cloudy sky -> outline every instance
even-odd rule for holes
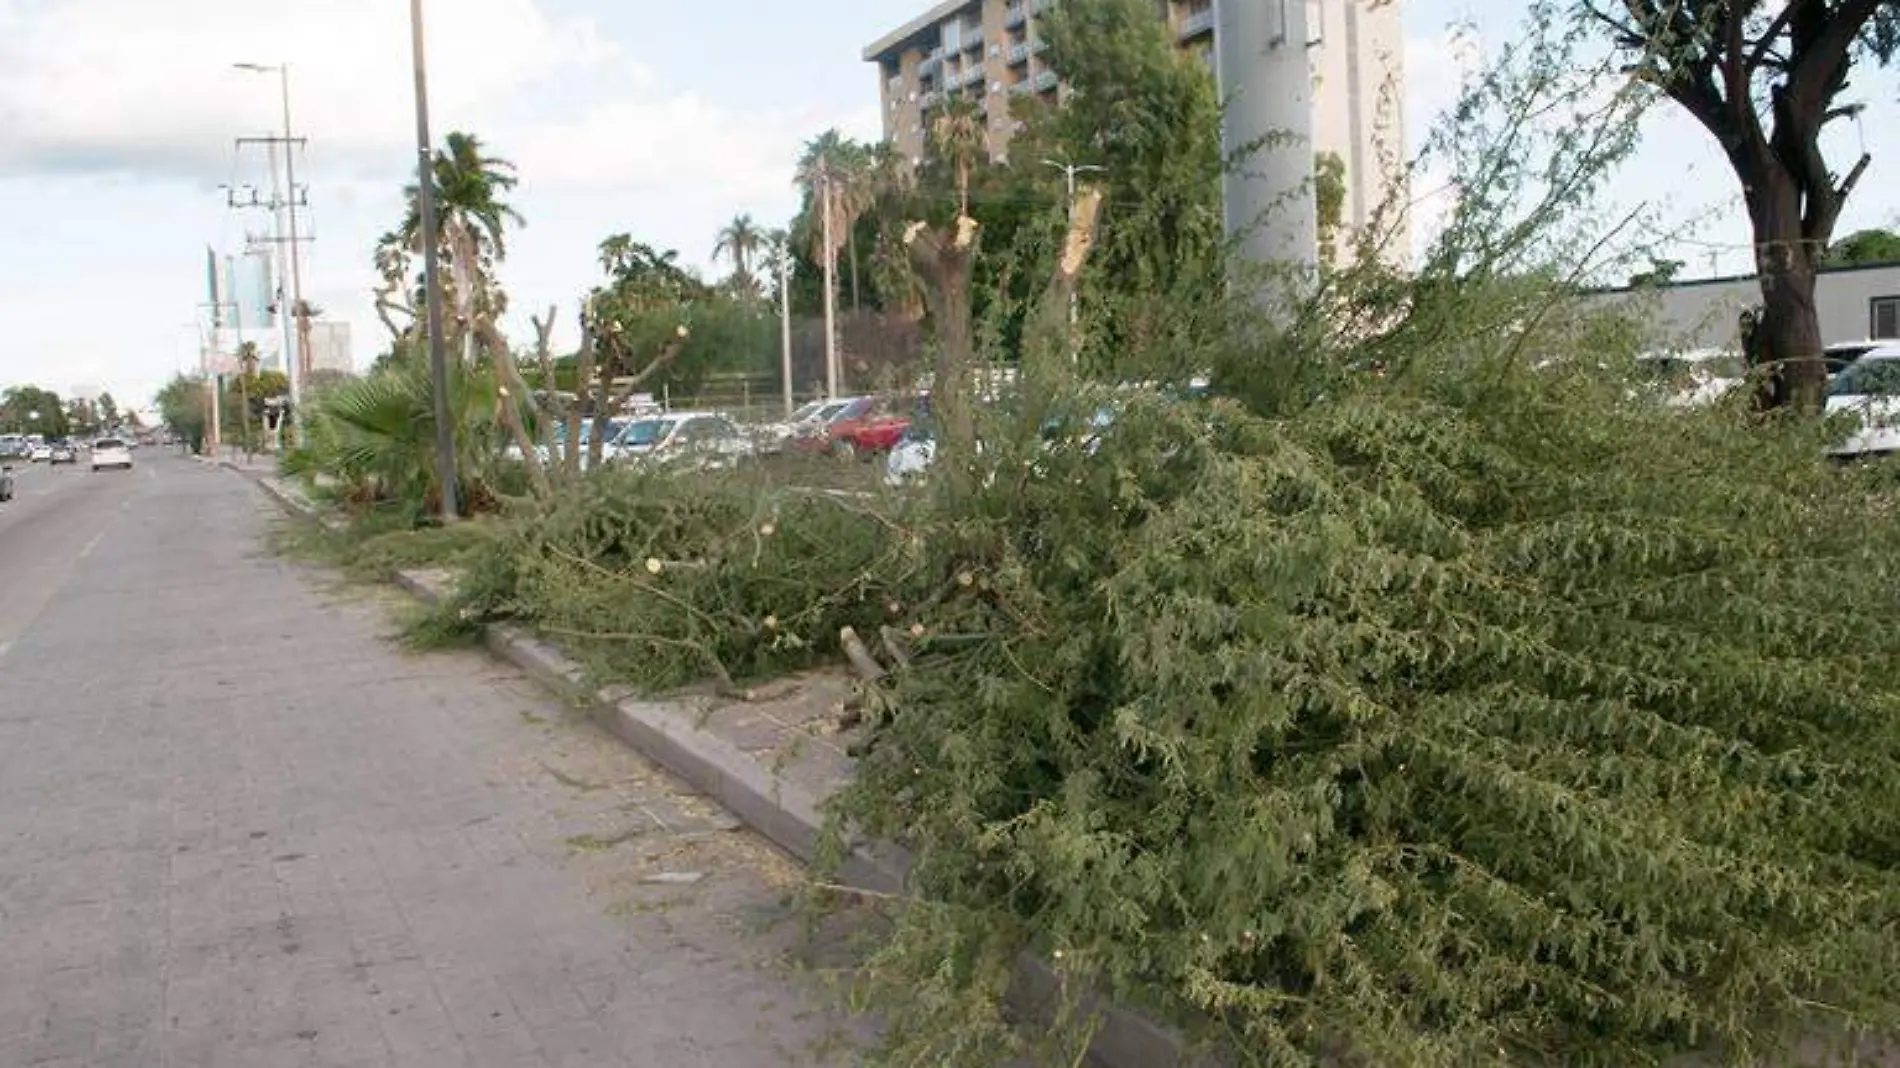
[[[234,71],[232,62],[290,63],[296,126],[310,144],[298,178],[310,185],[305,294],[332,316],[352,322],[358,363],[367,363],[383,340],[369,305],[371,244],[400,217],[400,189],[414,171],[407,4],[382,0],[0,0],[0,386],[29,380],[63,392],[89,384],[141,402],[176,370],[196,366],[206,246],[240,253],[247,231],[267,232],[266,213],[229,210],[221,185],[269,187],[266,156],[233,140],[272,133],[279,122],[275,77]],[[470,129],[518,165],[522,182],[514,201],[529,223],[514,239],[503,275],[520,313],[573,299],[595,277],[594,246],[621,230],[705,264],[718,226],[739,211],[777,225],[796,207],[789,174],[800,142],[830,125],[865,138],[878,134],[876,75],[858,57],[863,45],[922,9],[927,0],[822,0],[811,5],[740,0],[434,0],[428,36],[434,132]],[[1655,198],[1676,219],[1716,213],[1679,254],[1695,272],[1745,270],[1747,232],[1733,207],[1732,182],[1704,134],[1679,118],[1652,119],[1642,156],[1621,179],[1622,196]],[[1487,40],[1504,41],[1523,6],[1510,0],[1407,0],[1408,123],[1415,139],[1456,88],[1446,29],[1456,20],[1474,19]],[[1876,159],[1844,226],[1900,223],[1900,112],[1889,80],[1861,125]],[[1849,130],[1842,146],[1851,153],[1863,135]]]

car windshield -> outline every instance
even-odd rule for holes
[[[796,410],[790,417],[789,421],[794,423],[807,421],[818,417],[830,406],[830,402],[821,400],[810,402]]]
[[[120,449],[124,448],[124,442],[114,439],[100,439],[94,443],[95,450],[103,450]]]
[[[670,433],[677,421],[669,419],[645,419],[635,421],[628,425],[615,442],[624,447],[650,447],[664,440]]]
[[[1830,396],[1900,396],[1900,358],[1864,359],[1850,364],[1835,377],[1828,390]]]

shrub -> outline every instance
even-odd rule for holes
[[[1889,488],[1822,463],[1819,431],[1748,424],[1731,412],[1676,413],[1633,401],[1617,382],[1490,361],[1339,382],[1327,401],[1272,419],[1233,404],[1134,399],[1096,449],[990,450],[929,549],[970,581],[934,612],[911,667],[893,678],[889,721],[838,808],[838,822],[909,845],[918,900],[871,969],[895,1063],[995,1064],[1004,1029],[976,1027],[1016,952],[1032,948],[1106,991],[1209,1021],[1254,1064],[1637,1064],[1714,1041],[1741,1050],[1768,1046],[1819,1017],[1874,1028],[1896,1024],[1900,887],[1900,634],[1883,624],[1900,608]]]

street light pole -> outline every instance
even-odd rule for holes
[[[821,196],[822,238],[824,245],[824,314],[827,400],[835,400],[837,396],[838,362],[836,347],[835,308],[835,268],[836,250],[833,244],[832,199],[832,187],[828,156],[821,155],[818,162],[818,182]]]
[[[418,201],[423,249],[427,326],[435,427],[437,472],[441,496],[441,517],[444,524],[456,521],[459,512],[454,432],[450,408],[447,362],[443,336],[444,310],[439,278],[438,226],[432,144],[429,123],[422,0],[410,0],[418,162]]]

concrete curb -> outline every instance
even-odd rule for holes
[[[775,773],[721,737],[699,727],[697,711],[680,702],[637,698],[618,688],[594,688],[584,669],[557,649],[511,624],[490,624],[484,630],[485,648],[562,698],[594,713],[619,739],[722,804],[749,827],[804,863],[815,861],[823,827],[822,802],[810,790]],[[1086,993],[1077,1000],[1084,1011],[1100,1015],[1089,1058],[1101,1068],[1184,1068],[1217,1063],[1191,1054],[1179,1035],[1138,1014]],[[909,859],[903,849],[887,843],[855,843],[838,876],[845,885],[879,894],[898,895],[906,888]],[[1048,1019],[1060,1003],[1065,983],[1047,963],[1029,954],[1019,956],[1007,1000],[1026,1019]],[[396,584],[425,605],[438,606],[453,593],[447,574],[403,570],[395,575]],[[254,476],[251,480],[287,509],[337,530],[345,526],[272,478]]]

